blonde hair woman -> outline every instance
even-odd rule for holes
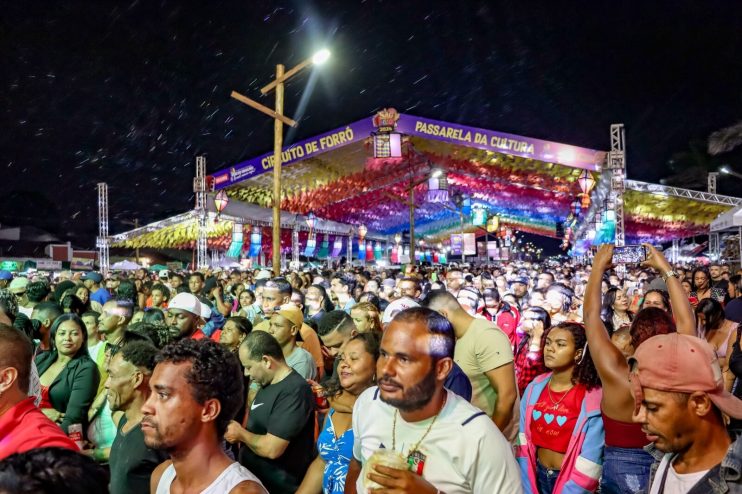
[[[376,306],[369,302],[361,302],[352,307],[350,315],[359,333],[365,333],[370,332],[381,333],[382,331],[381,321],[379,309]]]

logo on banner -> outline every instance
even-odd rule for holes
[[[396,109],[392,108],[385,108],[378,112],[372,119],[373,125],[382,133],[388,133],[392,132],[396,129],[397,123],[400,117]]]
[[[229,173],[230,175],[230,181],[233,183],[238,181],[241,179],[252,175],[255,170],[254,166],[251,165],[241,169],[238,169],[234,167],[231,168]]]

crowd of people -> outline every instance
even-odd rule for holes
[[[0,273],[0,492],[223,493],[540,493],[742,493],[742,444],[736,441],[742,419],[742,271],[722,265],[673,267],[658,250],[647,244],[647,260],[640,265],[613,265],[613,246],[601,246],[590,264],[513,262],[494,265],[384,267],[336,265],[332,268],[272,273],[266,269],[225,271],[101,273]]]

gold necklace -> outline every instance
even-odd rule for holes
[[[427,436],[431,430],[436,421],[438,416],[444,407],[447,400],[447,394],[441,407],[434,417],[426,430],[420,439],[408,452],[408,457],[417,451],[420,445]],[[392,450],[396,452],[396,427],[398,412],[397,408],[395,409],[393,421],[393,427]]]
[[[561,403],[566,397],[569,393],[574,387],[574,383],[565,391],[563,396],[558,401],[554,401],[552,397],[550,385],[551,381],[551,377],[547,384],[547,388],[548,396],[553,405],[551,408],[554,410],[558,410],[558,408]]]

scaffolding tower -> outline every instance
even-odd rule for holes
[[[610,128],[611,140],[611,150],[609,154],[609,165],[611,176],[611,190],[610,197],[615,213],[615,246],[625,246],[624,197],[626,171],[625,148],[625,133],[623,124],[612,124]]]
[[[193,188],[195,196],[195,209],[198,219],[198,233],[196,245],[196,269],[204,269],[208,268],[207,238],[207,216],[206,199],[207,195],[206,176],[206,165],[205,156],[198,156],[196,159],[196,175],[193,182]]]
[[[108,274],[110,267],[109,247],[110,243],[109,235],[108,212],[108,188],[106,183],[97,183],[98,196],[99,232],[96,243],[99,253],[99,267],[103,277]]]

